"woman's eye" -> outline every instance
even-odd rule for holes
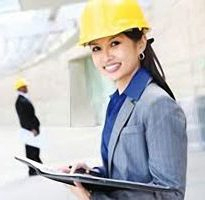
[[[113,41],[111,44],[112,47],[119,45],[121,43],[118,41]]]
[[[100,50],[100,47],[96,46],[92,48],[92,52],[96,52]]]

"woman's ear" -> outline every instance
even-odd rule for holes
[[[147,44],[147,40],[146,35],[142,35],[142,38],[140,39],[138,44],[139,48],[139,52],[140,54],[144,52],[145,49]]]

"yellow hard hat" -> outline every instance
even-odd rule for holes
[[[85,7],[81,17],[80,26],[80,35],[79,44],[83,45],[93,40],[117,34],[126,30],[133,28],[139,28],[141,31],[143,27],[144,28],[149,29],[150,27],[137,0],[90,0]]]
[[[25,86],[27,86],[27,83],[25,79],[21,78],[19,79],[17,79],[15,83],[15,89],[17,90],[22,87]]]

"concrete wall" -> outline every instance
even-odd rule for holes
[[[154,1],[152,6],[149,9],[149,17],[153,28],[151,34],[156,40],[154,47],[166,73],[168,82],[178,98],[202,94],[205,94],[205,33],[205,0],[200,0],[196,1],[192,0],[179,0],[181,1],[173,0],[161,0],[159,1]]]
[[[71,93],[70,99],[71,119],[70,126],[78,126],[76,127],[85,126],[94,126],[96,125],[95,112],[93,108],[91,103],[91,99],[89,98],[87,89],[88,89],[86,81],[85,70],[85,64],[83,59],[79,59],[81,60],[75,60],[69,63],[70,84],[70,95]]]

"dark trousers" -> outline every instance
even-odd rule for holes
[[[37,162],[42,163],[42,162],[40,158],[40,149],[38,147],[34,147],[26,144],[25,147],[26,153],[26,157]],[[33,168],[29,167],[29,176],[35,175],[37,174],[35,170]]]

